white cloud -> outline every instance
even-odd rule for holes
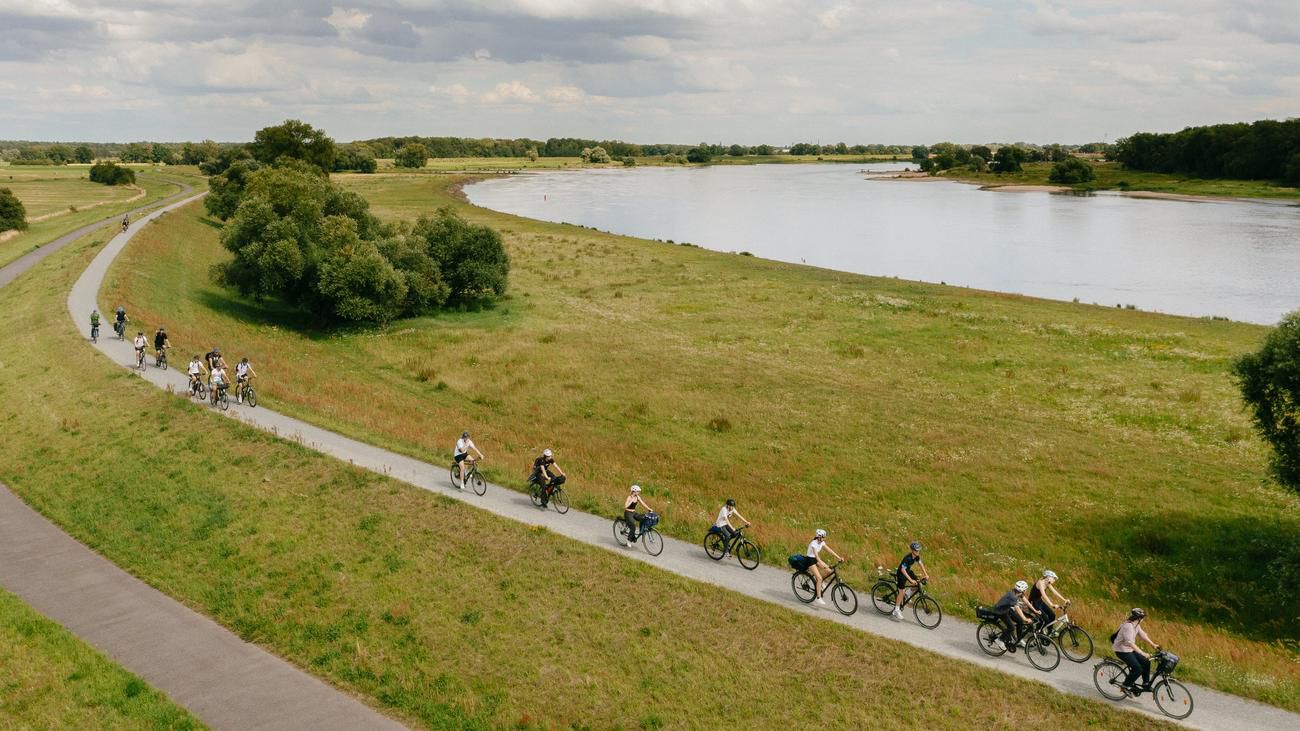
[[[330,15],[325,18],[326,22],[341,31],[350,30],[357,30],[364,26],[370,18],[370,14],[358,9],[347,9],[335,7]]]
[[[492,90],[481,95],[479,100],[486,104],[501,104],[534,103],[541,100],[534,91],[518,80],[499,83]]]
[[[582,89],[574,86],[558,86],[547,89],[544,93],[545,98],[551,102],[559,104],[573,104],[581,102],[586,99],[586,94]]]

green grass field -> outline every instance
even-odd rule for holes
[[[264,647],[416,725],[442,729],[517,728],[701,728],[723,718],[740,726],[862,728],[890,713],[931,728],[1005,727],[1014,724],[1140,729],[1154,721],[990,671],[984,671],[674,576],[617,555],[523,526],[328,458],[163,393],[92,351],[63,311],[67,291],[109,232],[105,232],[56,254],[0,292],[8,327],[0,329],[0,353],[23,353],[0,369],[0,417],[6,436],[0,479],[70,533],[135,575]],[[175,232],[172,224],[205,226],[193,216],[173,213],[147,228],[148,234]]]
[[[11,187],[27,208],[29,218],[63,210],[69,212],[32,223],[27,231],[0,242],[0,267],[76,228],[147,204],[176,192],[179,188],[175,181],[183,180],[201,189],[206,188],[206,178],[199,176],[196,168],[168,167],[157,173],[150,167],[136,167],[137,187],[145,192],[145,196],[137,198],[139,191],[120,186],[107,186],[78,179],[88,174],[85,167],[48,167],[0,166],[0,187]],[[103,203],[86,209],[87,203]],[[68,207],[80,207],[74,213]]]
[[[37,614],[14,596],[0,589],[0,704],[0,728],[11,729],[197,729],[204,726],[157,691],[81,642],[57,624]]]
[[[533,454],[554,447],[582,508],[612,512],[629,483],[638,481],[665,516],[664,531],[692,541],[700,537],[724,497],[736,497],[773,562],[800,548],[815,527],[829,528],[835,548],[855,560],[851,580],[866,585],[878,564],[893,566],[911,539],[924,540],[937,594],[959,615],[993,599],[1015,581],[1054,568],[1083,623],[1104,639],[1131,605],[1152,611],[1151,631],[1186,659],[1179,672],[1190,679],[1292,709],[1300,708],[1296,604],[1273,558],[1300,539],[1300,501],[1266,481],[1265,450],[1253,436],[1227,369],[1232,357],[1256,345],[1265,329],[1237,323],[1172,317],[832,272],[520,219],[460,205],[467,216],[502,229],[513,259],[511,296],[494,308],[401,322],[379,331],[309,331],[300,315],[240,298],[209,283],[208,267],[226,256],[200,207],[177,213],[142,235],[111,270],[101,302],[124,302],[140,323],[165,323],[179,347],[200,352],[213,344],[254,361],[268,405],[345,433],[410,454],[441,460],[462,428],[471,428],[489,456],[488,476],[518,487]],[[411,217],[453,200],[448,176],[344,176],[386,218]]]
[[[1300,189],[1278,186],[1269,181],[1185,178],[1166,174],[1127,170],[1117,163],[1093,162],[1097,177],[1095,181],[1074,187],[1080,190],[1117,190],[1148,191],[1198,196],[1227,197],[1293,198],[1300,199]],[[1049,180],[1052,163],[1027,163],[1021,173],[975,173],[969,170],[953,171],[945,177],[987,185],[1053,185]]]

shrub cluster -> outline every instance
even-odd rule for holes
[[[98,162],[89,169],[89,180],[111,186],[123,184],[135,184],[135,174],[133,170],[118,165],[113,162]]]
[[[1247,406],[1252,411],[1256,428],[1265,441],[1273,447],[1272,471],[1280,483],[1300,493],[1300,310],[1288,314],[1265,339],[1260,350],[1243,356],[1234,363],[1233,371]],[[1300,572],[1300,560],[1295,566]]]
[[[26,230],[28,226],[26,219],[25,206],[9,188],[0,188],[0,232],[12,230]]]
[[[1054,164],[1049,175],[1049,182],[1065,185],[1073,185],[1093,181],[1096,177],[1095,170],[1091,164],[1080,158],[1071,157]]]

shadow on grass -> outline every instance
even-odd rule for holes
[[[1300,634],[1300,594],[1295,591],[1295,579],[1300,576],[1300,525],[1263,516],[1207,517],[1181,513],[1155,513],[1136,518],[1109,521],[1084,528],[1111,550],[1102,567],[1133,605],[1157,609],[1159,614],[1230,630],[1253,640],[1268,641],[1287,640]]]

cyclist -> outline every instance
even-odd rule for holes
[[[891,616],[896,621],[902,621],[901,607],[903,602],[912,592],[906,588],[918,584],[919,580],[916,574],[919,570],[920,578],[929,579],[928,574],[921,558],[922,543],[915,541],[910,544],[910,551],[901,560],[896,572],[895,578],[898,589],[896,596],[896,604]]]
[[[825,562],[820,559],[819,555],[822,550],[829,551],[839,562],[846,560],[828,546],[826,540],[827,532],[823,529],[817,529],[805,552],[804,569],[812,573],[815,579],[816,599],[818,604],[827,605],[822,597],[824,580],[828,576],[831,569]]]
[[[639,525],[639,515],[637,511],[637,507],[643,507],[647,513],[653,512],[653,508],[648,505],[641,496],[642,488],[635,484],[630,487],[630,491],[624,505],[624,519],[629,528],[628,541],[628,547],[638,539],[636,530]]]
[[[213,349],[204,355],[204,359],[209,375],[209,386],[211,386],[211,374],[219,365],[224,368],[225,363],[219,347],[214,346]]]
[[[207,373],[207,370],[197,353],[193,356],[188,366],[187,371],[189,378],[189,393],[192,395],[200,383],[203,375]]]
[[[130,222],[129,214],[126,214],[122,220],[122,231],[125,232],[129,228]]]
[[[1002,596],[992,608],[1003,628],[1003,634],[993,643],[1001,650],[1013,652],[1022,640],[1025,631],[1031,622],[1024,610],[1029,608],[1025,601],[1025,595],[1030,586],[1025,580],[1018,580],[1012,589]]]
[[[210,399],[212,404],[216,406],[219,392],[224,391],[228,384],[224,361],[219,359],[216,364],[210,371]]]
[[[165,328],[160,326],[156,331],[154,337],[154,346],[156,353],[156,363],[162,360],[164,355],[164,351],[170,347],[169,340]]]
[[[1041,624],[1046,627],[1056,620],[1055,610],[1061,606],[1051,601],[1049,593],[1054,594],[1061,604],[1065,604],[1068,600],[1061,595],[1054,585],[1058,578],[1057,574],[1051,570],[1045,570],[1040,578],[1034,584],[1029,594],[1029,603],[1039,615]]]
[[[240,362],[235,367],[237,403],[242,403],[242,399],[244,390],[250,383],[252,378],[256,378],[256,373],[247,357],[243,357]]]
[[[551,449],[547,448],[543,451],[542,455],[535,459],[529,481],[538,484],[541,488],[541,508],[546,510],[554,486],[563,484],[567,477],[555,460]]]
[[[138,331],[137,335],[133,340],[136,356],[136,362],[138,366],[143,367],[144,363],[145,350],[148,344],[148,342],[142,331]]]
[[[1160,646],[1154,642],[1140,626],[1146,616],[1146,612],[1140,608],[1132,608],[1127,618],[1112,636],[1112,651],[1130,668],[1123,685],[1124,689],[1135,695],[1150,690],[1151,683],[1150,676],[1151,666],[1150,657],[1137,646],[1137,640],[1141,639],[1159,651]],[[1139,689],[1135,683],[1140,675],[1144,685]]]
[[[90,315],[91,333],[91,338],[97,340],[100,326],[100,315],[97,309],[93,309]]]
[[[120,338],[124,338],[126,325],[129,321],[124,308],[120,305],[116,308],[115,315],[115,331],[119,336]]]
[[[729,553],[736,531],[731,524],[730,520],[733,516],[743,522],[746,527],[751,523],[739,513],[734,499],[727,499],[719,512],[714,524],[713,529],[723,536],[725,545],[724,556]]]
[[[470,437],[470,431],[464,431],[461,436],[456,442],[453,453],[455,463],[459,466],[461,489],[463,490],[464,483],[469,464],[473,463],[474,459],[470,454],[470,449],[478,454],[479,459],[485,459],[483,453],[479,450]]]

